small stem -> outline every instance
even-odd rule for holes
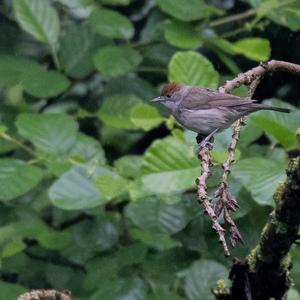
[[[37,156],[35,152],[30,148],[23,144],[17,140],[13,138],[5,133],[2,133],[0,136],[1,137],[5,140],[15,145],[16,145],[22,149],[29,154],[35,157]]]
[[[243,26],[240,28],[236,29],[232,31],[230,31],[220,36],[223,38],[228,38],[233,36],[237,36],[236,35],[249,30],[248,27]]]
[[[61,66],[57,55],[56,49],[52,46],[50,46],[52,56],[53,60],[54,63],[57,70],[61,70]]]
[[[159,73],[166,74],[167,73],[165,69],[163,68],[147,67],[141,67],[137,69],[137,72],[148,72]]]
[[[217,27],[224,24],[229,23],[250,17],[250,16],[254,16],[256,14],[256,10],[254,9],[250,9],[246,11],[245,12],[233,15],[228,16],[223,18],[218,19],[213,21],[208,24],[209,27]]]

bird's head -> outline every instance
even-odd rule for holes
[[[183,93],[181,93],[185,90],[185,86],[177,83],[168,83],[170,84],[166,84],[162,90],[161,95],[151,100],[153,102],[159,102],[171,110],[173,110],[177,104],[181,101],[183,97]]]
[[[179,95],[181,90],[183,86],[181,84],[175,83],[169,83],[164,86],[162,90],[161,95],[151,100],[151,101],[156,102],[177,101],[179,97],[177,97],[175,96]]]

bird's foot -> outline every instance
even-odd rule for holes
[[[214,141],[214,137],[213,135],[220,129],[216,129],[208,135],[206,136],[204,136],[200,134],[198,134],[196,138],[199,147],[199,151],[200,150],[206,145],[212,146],[212,144]]]

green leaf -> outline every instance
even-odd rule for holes
[[[137,104],[132,110],[130,116],[130,118],[132,122],[137,128],[141,128],[147,131],[151,130],[151,129],[156,127],[161,124],[164,119],[162,118],[160,114],[156,108],[150,105],[146,104]]]
[[[75,143],[76,139],[77,130],[78,126],[71,116],[60,114],[35,114],[25,113],[19,115],[16,122],[17,127],[20,135],[26,139],[30,140],[38,149],[44,152],[62,154],[68,152]]]
[[[72,160],[79,160],[82,162],[88,162],[90,161],[94,163],[102,165],[106,163],[105,155],[104,151],[100,143],[95,139],[80,132],[77,136],[75,144],[73,145],[71,150],[69,154]]]
[[[228,277],[228,272],[226,268],[221,264],[215,261],[202,259],[193,263],[193,265],[187,270],[185,278],[185,284],[184,288],[188,299],[191,300],[211,300],[216,299],[211,292],[211,288],[215,286],[217,280],[224,279]]]
[[[115,95],[105,99],[98,113],[98,117],[106,124],[113,127],[120,128],[129,129],[133,129],[137,126],[132,122],[131,118],[131,111],[136,105],[141,103],[140,99],[133,95]]]
[[[16,57],[5,55],[0,55],[0,86],[7,86],[19,84],[23,86],[25,91],[34,96],[39,97],[52,97],[56,96],[64,91],[69,87],[70,83],[68,79],[57,71],[48,71],[42,66],[33,61],[23,58]]]
[[[199,20],[208,16],[208,10],[203,0],[191,0],[187,1],[183,0],[156,0],[156,2],[160,9],[167,14],[172,16],[180,20],[187,21]]]
[[[3,281],[0,281],[0,289],[1,291],[0,296],[0,300],[16,299],[22,294],[27,292],[29,290],[24,287],[18,284],[14,284]]]
[[[211,88],[217,88],[219,80],[219,75],[209,60],[199,53],[192,51],[187,52],[177,52],[172,58],[169,64],[169,81],[184,84],[204,87]]]
[[[76,78],[81,78],[87,75],[94,70],[94,66],[92,57],[97,47],[102,44],[106,45],[107,43],[103,38],[100,44],[100,38],[98,38],[96,34],[92,33],[87,25],[78,25],[74,24],[68,28],[60,43],[59,53],[58,53],[63,70],[69,75]]]
[[[195,49],[200,47],[201,46],[200,35],[190,23],[187,23],[174,20],[168,20],[165,24],[165,39],[172,45],[179,48],[190,49]]]
[[[261,1],[257,7],[256,6],[258,20],[265,16],[266,16],[274,22],[278,24],[289,28],[294,31],[298,31],[300,28],[299,22],[300,20],[300,3],[297,1],[290,1],[270,0]]]
[[[24,87],[25,91],[32,95],[36,97],[45,98],[53,97],[58,95],[65,91],[70,85],[70,81],[63,75],[56,71],[48,71],[39,69],[41,70],[32,70],[21,73],[20,78],[21,83]]]
[[[262,111],[251,115],[251,119],[253,123],[266,132],[266,133],[274,138],[282,145],[286,148],[292,147],[297,144],[296,135],[295,133],[297,128],[299,127],[300,111],[296,108],[284,102],[277,100],[273,100],[271,101],[265,101],[264,103],[281,107],[289,108],[293,111],[290,114],[273,111]]]
[[[107,9],[102,9],[100,10],[95,10],[91,15],[88,20],[91,26],[92,30],[106,37],[112,38],[125,39],[131,39],[134,34],[134,28],[132,24],[127,17],[122,15],[116,11]]]
[[[173,248],[180,247],[181,247],[181,242],[171,237],[167,234],[163,233],[157,233],[149,232],[147,231],[134,228],[130,230],[130,234],[134,239],[139,241],[145,244],[150,247],[155,249],[159,251],[166,251]]]
[[[169,204],[165,203],[162,199],[154,197],[147,197],[136,201],[129,204],[126,209],[126,216],[137,226],[144,230],[159,233],[164,233],[173,234],[182,230],[187,224],[189,220],[184,206],[181,202],[173,204]]]
[[[285,180],[286,176],[285,171],[285,161],[279,161],[281,162],[266,159],[258,157],[249,158],[240,160],[233,166],[232,171],[232,176],[233,176],[244,185],[244,186],[251,194],[253,198],[258,204],[263,205],[273,205],[273,200],[272,196],[280,182]]]
[[[266,39],[260,38],[243,38],[245,39],[241,39],[234,43],[232,43],[232,48],[235,53],[244,55],[246,57],[252,60],[257,61],[264,61],[269,59],[271,52],[270,46],[270,42]]]
[[[95,207],[104,203],[105,202],[101,194],[89,177],[85,169],[78,167],[74,167],[61,176],[57,181],[55,181],[49,190],[49,197],[52,203],[56,206],[63,209],[70,210],[79,210],[91,208]]]
[[[57,41],[59,34],[60,27],[58,15],[51,5],[49,5],[48,1],[32,0],[14,0],[13,2],[15,15],[18,22],[23,29],[30,34],[40,41],[50,45],[54,47]]]
[[[125,155],[120,158],[114,161],[114,165],[119,174],[127,178],[135,178],[140,176],[141,174],[141,167],[143,160],[142,156],[136,155]]]
[[[101,299],[110,300],[123,300],[127,299],[134,300],[146,300],[146,287],[144,282],[140,278],[136,278],[132,279],[131,278],[125,279],[118,278],[117,280],[111,281],[106,284],[102,285],[98,288],[97,292],[90,297],[90,300],[97,300]]]
[[[290,289],[289,289],[287,297],[287,300],[298,300],[300,299],[300,295],[298,291],[296,289],[292,288]]]
[[[127,191],[127,181],[123,178],[122,177],[117,175],[118,174],[113,174],[112,176],[106,175],[101,175],[101,176],[97,178],[96,183],[97,188],[98,188],[104,197],[109,200],[113,199],[123,194]]]
[[[97,69],[104,75],[109,76],[113,76],[113,77],[126,74],[133,70],[140,64],[142,60],[142,56],[136,50],[126,47],[108,46],[110,47],[104,47],[98,50],[94,57],[94,63]]]
[[[7,257],[16,255],[18,253],[23,251],[27,246],[23,241],[21,238],[15,238],[14,240],[6,244],[2,249],[1,257]]]
[[[187,146],[184,142],[171,137],[168,138],[157,140],[148,148],[144,156],[144,159],[142,167],[144,175],[141,177],[143,188],[146,192],[156,194],[163,193],[165,194],[175,192],[179,192],[194,187],[196,178],[199,174],[199,163],[195,154],[192,146]]]
[[[0,200],[10,200],[22,195],[29,191],[39,183],[43,176],[42,170],[34,166],[30,165],[23,161],[14,159],[0,159]]]

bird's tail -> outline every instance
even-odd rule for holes
[[[258,103],[253,103],[252,106],[255,110],[270,110],[286,113],[290,113],[291,111],[290,109],[274,106],[267,105]]]

